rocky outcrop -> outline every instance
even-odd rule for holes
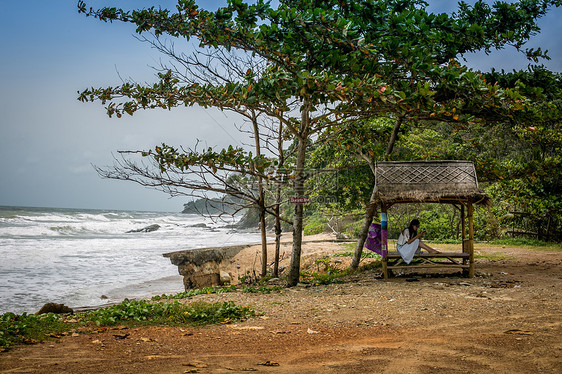
[[[169,258],[173,265],[178,266],[179,274],[183,276],[183,282],[186,290],[220,285],[231,282],[231,275],[224,270],[230,263],[230,259],[237,255],[242,250],[256,244],[248,244],[246,245],[241,245],[213,248],[203,248],[173,252],[164,254],[163,256]]]
[[[195,214],[208,216],[209,215],[216,215],[225,213],[228,214],[234,214],[239,208],[247,203],[243,200],[233,196],[226,195],[221,198],[211,199],[206,199],[202,198],[186,203],[182,212],[186,214]]]
[[[51,313],[60,314],[64,314],[68,313],[72,314],[74,312],[73,309],[63,304],[51,303],[46,303],[39,311],[34,314],[38,314],[36,315],[43,314]]]
[[[157,224],[154,224],[150,225],[140,229],[130,230],[125,233],[131,233],[148,232],[152,232],[157,230],[161,227]]]

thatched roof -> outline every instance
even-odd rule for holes
[[[473,163],[468,161],[407,161],[403,162],[380,162],[376,164],[375,182],[377,193],[377,200],[387,204],[411,202],[433,202],[448,203],[469,202],[486,205],[490,203],[489,197],[479,188],[475,169]]]

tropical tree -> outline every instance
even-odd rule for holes
[[[256,96],[246,90],[232,90],[229,96],[225,96],[225,86],[229,89],[245,84],[265,71],[263,59],[219,49],[215,49],[189,55],[176,51],[173,44],[156,39],[142,38],[170,59],[169,63],[161,63],[159,69],[160,85],[150,89],[161,92],[176,84],[195,88],[179,100],[168,95],[167,106],[189,105],[214,106],[226,111],[232,111],[244,118],[250,126],[249,130],[238,128],[255,140],[252,146],[254,155],[239,147],[220,150],[190,148],[186,150],[163,144],[150,151],[120,152],[122,157],[109,168],[95,168],[102,177],[133,181],[145,186],[162,190],[172,195],[186,195],[205,200],[211,209],[199,213],[213,217],[219,217],[226,213],[234,214],[243,209],[256,208],[259,214],[262,247],[261,276],[265,276],[267,271],[266,214],[276,216],[276,242],[275,271],[278,269],[278,252],[283,218],[279,214],[280,193],[273,205],[266,203],[265,184],[280,192],[284,177],[274,171],[283,168],[283,126],[274,124],[256,105]],[[147,94],[146,87],[130,81],[113,93],[114,99],[119,95],[125,96],[133,92],[141,102],[151,108],[161,106],[163,102],[150,102],[143,95]],[[139,154],[152,159],[147,163],[132,160],[132,154]],[[132,114],[140,107],[129,102],[125,112]],[[109,105],[107,114],[121,116],[122,112]],[[92,99],[84,96],[87,90],[78,98],[84,102]],[[283,118],[283,112],[276,112],[276,118]],[[261,155],[266,149],[270,156]]]
[[[502,141],[502,157],[497,158],[494,169],[489,174],[491,184],[488,191],[501,202],[497,208],[499,216],[504,218],[504,225],[511,224],[513,220],[522,215],[527,217],[528,224],[525,231],[534,233],[538,239],[558,241],[562,238],[562,181],[560,177],[562,170],[562,74],[551,72],[541,66],[536,66],[524,71],[516,71],[508,73],[493,71],[486,76],[488,80],[506,87],[518,87],[528,97],[533,98],[535,115],[526,121],[512,125],[511,129],[500,128],[497,140],[488,146],[493,149],[499,146],[497,142]],[[511,134],[509,139],[505,139],[506,133]],[[515,218],[512,212],[516,212]]]
[[[397,160],[464,159],[473,161],[477,169],[479,180],[495,202],[491,211],[484,214],[491,227],[481,230],[486,239],[494,239],[513,226],[520,226],[520,231],[508,234],[535,235],[542,240],[559,240],[561,233],[560,205],[562,188],[559,176],[561,172],[561,145],[560,126],[562,111],[560,96],[561,82],[560,74],[551,72],[541,66],[533,66],[526,70],[507,73],[494,71],[485,74],[486,80],[504,87],[518,87],[532,103],[515,118],[507,117],[504,121],[488,122],[445,122],[433,123],[410,121],[401,126],[399,137],[390,156]],[[371,164],[369,158],[385,160],[385,145],[392,136],[392,122],[384,119],[377,119],[341,133],[330,142],[313,150],[310,160],[312,164],[343,168],[334,180],[339,181],[343,174],[346,179],[337,191],[325,189],[319,192],[325,195],[337,193],[342,197],[336,202],[345,209],[368,205],[365,183],[373,184],[364,174],[354,176],[353,171]],[[451,235],[456,230],[448,223],[449,233],[441,231],[441,236]],[[323,185],[335,185],[325,181],[321,181]],[[453,210],[451,217],[456,216]]]
[[[88,9],[82,0],[78,4],[80,11],[105,21],[117,20],[136,24],[138,33],[152,31],[157,36],[165,34],[186,39],[197,38],[200,48],[221,48],[241,50],[264,59],[267,64],[266,73],[256,78],[250,71],[248,81],[219,87],[222,97],[215,105],[219,108],[233,96],[242,100],[252,98],[263,112],[273,116],[280,112],[287,113],[282,122],[297,144],[294,174],[294,196],[302,198],[305,194],[307,149],[323,130],[333,126],[350,127],[365,119],[383,115],[393,118],[460,121],[469,116],[503,117],[524,107],[525,101],[516,89],[505,89],[488,84],[480,73],[471,71],[459,64],[455,59],[459,54],[485,49],[502,48],[509,44],[521,47],[530,36],[539,30],[535,20],[545,14],[551,5],[560,5],[560,0],[527,0],[511,4],[498,1],[492,8],[480,1],[471,7],[463,3],[454,15],[427,13],[425,2],[417,0],[366,0],[362,1],[332,0],[324,1],[284,0],[276,8],[261,0],[250,4],[240,0],[229,0],[226,6],[213,12],[200,9],[193,0],[179,0],[175,12],[152,8],[131,12],[116,8]],[[133,113],[136,109],[155,107],[171,108],[179,102],[189,102],[210,87],[184,86],[162,73],[160,82],[151,87],[126,85],[111,88],[86,90],[81,97],[85,100],[100,100],[107,104],[108,114]],[[301,256],[303,204],[295,204],[293,224],[293,248],[288,283],[293,286],[298,282]],[[539,50],[525,50],[528,56],[535,58],[545,55]],[[298,110],[291,111],[288,103],[297,100]],[[120,97],[126,97],[125,102],[115,102]]]

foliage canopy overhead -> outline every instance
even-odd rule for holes
[[[152,86],[127,83],[122,86],[87,90],[80,95],[80,100],[110,102],[107,108],[109,114],[133,113],[139,109],[197,104],[222,108],[232,105],[257,105],[268,113],[288,109],[287,101],[297,98],[310,104],[313,110],[318,106],[330,106],[331,113],[340,117],[389,113],[406,114],[413,118],[440,119],[450,121],[463,120],[463,115],[490,118],[504,118],[523,108],[524,99],[515,88],[505,89],[487,83],[480,73],[471,71],[456,61],[459,55],[469,52],[504,48],[510,44],[520,50],[529,38],[539,31],[536,21],[552,7],[561,5],[561,0],[524,0],[516,3],[496,2],[492,7],[481,1],[471,6],[461,2],[455,14],[431,14],[426,11],[426,3],[418,0],[310,1],[283,1],[275,8],[262,0],[249,4],[241,0],[228,0],[226,6],[213,12],[202,9],[192,0],[179,0],[175,10],[150,8],[136,11],[127,11],[116,8],[88,9],[83,1],[78,2],[79,11],[104,21],[117,20],[137,24],[137,33],[152,32],[157,37],[164,34],[174,37],[199,40],[199,47],[235,49],[244,51],[266,61],[268,68],[259,76],[249,69],[244,80],[218,86],[182,85],[172,74],[160,73],[160,82]],[[532,60],[547,56],[543,51],[525,49],[524,53]],[[122,104],[115,100],[124,97],[130,99]],[[298,124],[292,128],[298,132]]]

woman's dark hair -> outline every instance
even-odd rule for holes
[[[417,230],[414,229],[414,226],[418,226],[419,228],[420,222],[418,219],[413,219],[410,223],[408,228],[409,232],[409,239],[410,239],[417,235]]]

